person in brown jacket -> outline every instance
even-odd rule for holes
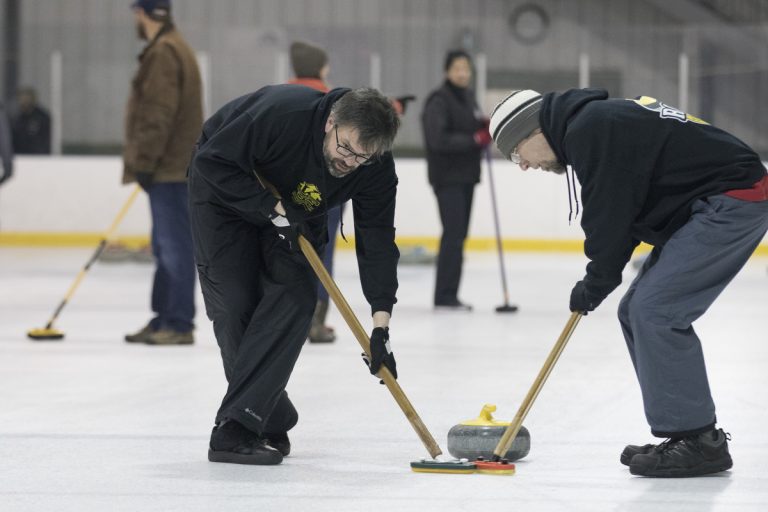
[[[156,314],[143,329],[125,337],[126,341],[156,345],[193,344],[195,267],[187,200],[186,173],[192,150],[202,128],[201,78],[194,53],[171,22],[171,0],[135,0],[132,5],[139,37],[149,42],[139,57],[139,67],[134,77],[126,113],[123,183],[137,182],[149,196],[152,220],[152,248],[156,263],[151,300],[152,311]]]

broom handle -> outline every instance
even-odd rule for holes
[[[348,325],[365,353],[370,356],[370,341],[367,333],[362,326],[337,286],[325,268],[313,247],[303,236],[299,235],[298,240],[302,251]],[[422,421],[396,380],[388,369],[383,364],[377,376],[383,381],[395,400],[418,435],[430,455],[435,458],[442,453],[440,448]]]
[[[107,242],[112,236],[132,205],[141,188],[137,185],[127,199],[111,225],[103,235],[95,251],[89,260],[80,271],[61,302],[58,306],[45,328],[50,330],[53,324],[62,310],[81,283],[87,272],[103,251]]]
[[[566,345],[582,316],[581,312],[573,312],[555,345],[549,355],[512,422],[509,425],[495,448],[493,460],[498,461],[505,455],[510,448],[521,427],[523,422],[545,382]]]
[[[500,224],[497,206],[495,187],[492,165],[491,149],[487,147],[484,151],[488,170],[489,184],[491,199],[492,210],[494,218],[494,225],[496,238],[496,242],[501,274],[502,287],[504,298],[504,305],[509,305],[509,297],[503,252],[503,246],[501,237]]]

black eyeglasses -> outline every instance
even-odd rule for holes
[[[356,164],[363,166],[369,165],[373,163],[373,156],[367,156],[359,154],[355,152],[348,147],[344,145],[340,144],[338,134],[338,125],[334,125],[336,141],[337,145],[337,152],[345,158],[349,157],[353,157]]]

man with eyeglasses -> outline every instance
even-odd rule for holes
[[[622,282],[622,271],[641,240],[655,247],[620,302],[617,314],[643,396],[646,419],[654,436],[668,439],[660,444],[627,445],[619,458],[632,474],[653,477],[688,477],[720,472],[733,467],[728,447],[729,434],[717,427],[714,402],[709,387],[701,343],[692,325],[709,307],[749,259],[768,229],[768,176],[759,156],[738,138],[672,106],[647,96],[631,99],[609,98],[607,91],[599,89],[576,89],[542,95],[532,90],[516,90],[497,106],[491,117],[490,130],[499,150],[522,168],[565,173],[568,164],[580,183],[584,208],[581,224],[585,233],[584,251],[589,260],[584,278],[575,284],[570,296],[570,311],[591,312]]]
[[[261,465],[279,464],[291,449],[287,434],[299,417],[285,390],[289,378],[309,330],[317,298],[317,279],[296,242],[300,233],[319,251],[327,241],[326,217],[329,209],[347,200],[352,200],[356,250],[362,288],[372,313],[370,373],[376,374],[383,363],[396,376],[396,363],[389,344],[389,318],[396,299],[398,250],[394,240],[394,218],[397,177],[390,149],[399,126],[399,118],[387,98],[374,89],[334,89],[326,94],[300,85],[268,86],[226,104],[205,123],[189,169],[190,208],[196,260],[206,307],[221,351],[228,388],[215,418],[208,455],[209,461]]]

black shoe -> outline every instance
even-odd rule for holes
[[[457,299],[458,300],[447,302],[435,302],[434,307],[435,311],[461,311],[470,312],[474,309],[471,305],[463,303]]]
[[[630,463],[630,474],[653,477],[691,477],[721,472],[731,468],[733,464],[728,448],[727,440],[731,437],[721,429],[717,429],[700,434],[666,442],[653,449],[650,453],[634,455]]]
[[[208,454],[208,460],[212,462],[218,462],[255,465],[276,465],[282,462],[283,456],[279,451],[267,445],[263,437],[247,429],[237,421],[229,420],[219,426],[214,427],[211,436]]]
[[[635,455],[652,453],[651,452],[660,445],[647,444],[642,446],[636,445],[627,445],[624,449],[620,457],[620,462],[624,465],[629,466],[632,459]]]
[[[263,438],[267,446],[271,447],[277,450],[285,457],[289,455],[291,450],[291,444],[286,432],[282,432],[280,433],[264,433]]]

